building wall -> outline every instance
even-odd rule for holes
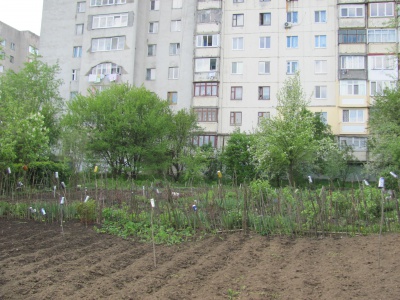
[[[30,55],[35,52],[38,53],[40,38],[35,34],[29,31],[20,31],[0,21],[0,39],[3,40],[2,50],[5,54],[3,60],[0,60],[0,74],[4,72],[9,69],[13,70],[17,72],[23,67],[24,63],[29,61]]]

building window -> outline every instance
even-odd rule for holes
[[[4,48],[6,45],[6,41],[7,40],[4,39],[0,40],[0,46],[2,46]]]
[[[363,123],[364,121],[364,111],[360,109],[346,109],[348,110],[343,110],[343,122],[348,123],[348,122],[353,123]]]
[[[233,3],[244,3],[244,0],[233,0]]]
[[[386,55],[378,55],[374,56],[371,56],[372,62],[372,69],[377,70],[391,70],[395,69],[395,58],[394,56]]]
[[[235,50],[243,50],[244,48],[244,46],[243,37],[234,37],[232,40],[232,49]]]
[[[341,80],[340,83],[340,95],[366,95],[366,82],[361,80]]]
[[[197,108],[193,110],[196,113],[198,122],[217,122],[217,108]]]
[[[217,58],[199,58],[195,60],[195,72],[202,72],[215,71],[217,68]]]
[[[297,11],[293,11],[291,12],[287,12],[287,19],[286,17],[287,22],[294,23],[292,24],[297,24],[298,22],[298,13]]]
[[[178,79],[179,77],[179,68],[177,67],[170,67],[168,70],[168,79]]]
[[[93,16],[92,27],[92,29],[110,28],[117,27],[124,27],[128,25],[128,13],[122,13],[120,14],[99,15],[97,15]]]
[[[172,8],[174,9],[178,9],[182,8],[182,0],[172,0]]]
[[[326,99],[327,97],[327,86],[315,86],[315,98],[318,99]]]
[[[78,79],[78,70],[77,69],[73,69],[72,72],[72,81],[77,81]]]
[[[287,61],[287,67],[286,74],[295,74],[298,70],[298,61]]]
[[[268,86],[261,86],[263,87],[258,87],[258,100],[270,100],[270,87]]]
[[[271,13],[260,13],[259,16],[259,25],[262,26],[270,26],[271,24]]]
[[[325,60],[315,60],[315,66],[314,70],[315,74],[326,74],[327,72],[327,61]]]
[[[75,58],[82,57],[82,47],[80,46],[76,46],[74,47],[73,48],[73,57]]]
[[[83,33],[84,28],[84,24],[76,24],[75,30],[75,34],[78,35],[82,35]]]
[[[230,125],[238,126],[242,124],[242,112],[231,112],[230,115]]]
[[[314,19],[315,23],[326,23],[326,11],[324,10],[320,10],[322,11],[315,11],[314,14]]]
[[[38,49],[32,46],[29,46],[28,48],[28,52],[35,55],[38,55],[39,53]]]
[[[10,44],[10,48],[11,50],[15,50],[15,43],[11,42]]]
[[[232,62],[232,72],[230,73],[235,74],[243,74],[243,62]]]
[[[125,4],[126,2],[126,0],[90,0],[90,6],[101,6],[110,5],[121,4]]]
[[[10,56],[10,60],[9,58],[10,63],[14,63],[14,56]]]
[[[169,49],[169,55],[173,56],[174,55],[179,55],[180,53],[180,43],[171,43]]]
[[[242,100],[243,90],[244,89],[240,86],[232,86],[231,89],[231,95],[230,99],[233,100]]]
[[[102,38],[92,39],[91,52],[110,51],[120,50],[124,50],[125,42],[125,37],[112,37],[110,38]]]
[[[76,91],[71,91],[70,94],[70,100],[72,100],[76,98],[78,94],[78,92]]]
[[[160,0],[150,0],[150,10],[159,10],[160,2]]]
[[[316,35],[315,38],[315,48],[326,48],[327,44],[326,46],[326,35]]]
[[[85,12],[86,6],[86,2],[78,2],[77,5],[77,13],[81,13]]]
[[[258,124],[259,124],[263,121],[261,120],[268,119],[270,118],[270,112],[258,112]]]
[[[260,37],[259,40],[259,48],[262,49],[270,49],[271,47],[270,41],[270,37],[268,36],[266,37]]]
[[[385,17],[394,16],[394,3],[390,2],[384,2],[380,3],[370,3],[370,16],[373,17]]]
[[[168,92],[167,97],[168,103],[171,105],[176,105],[178,100],[178,93],[176,92]]]
[[[344,6],[340,6],[340,17],[343,18],[359,18],[364,17],[364,13],[365,9],[364,5],[342,5]]]
[[[383,91],[387,88],[391,89],[395,87],[395,82],[393,81],[371,81],[370,84],[370,95],[373,96],[382,95]]]
[[[170,30],[172,32],[180,32],[181,30],[181,20],[173,20],[171,21]]]
[[[367,149],[367,138],[365,137],[339,137],[339,140],[340,146],[349,146],[355,151],[366,151]]]
[[[367,39],[366,38],[366,30],[364,29],[357,30],[351,29],[347,30],[339,30],[338,35],[339,33],[339,43],[345,43],[343,44],[352,43],[366,43]]]
[[[215,148],[217,145],[217,137],[214,135],[201,135],[193,138],[193,145],[199,146],[200,147],[204,145],[210,145]]]
[[[149,25],[149,33],[158,33],[159,23],[157,22],[150,22]]]
[[[148,49],[147,53],[148,51],[147,55],[150,56],[156,56],[156,52],[157,46],[156,44],[150,44],[149,46],[148,44]]]
[[[298,48],[298,36],[289,36],[285,39],[287,39],[287,48]]]
[[[258,66],[259,74],[270,74],[270,62],[268,61],[260,61]]]
[[[194,96],[198,97],[211,96],[218,96],[218,83],[216,82],[196,82],[198,83],[194,83]]]
[[[368,29],[368,42],[371,43],[379,43],[396,42],[396,30],[394,29]]]
[[[215,34],[217,35],[200,35],[196,36],[196,47],[218,47],[219,45],[219,35]]]
[[[233,14],[232,19],[232,26],[235,27],[240,27],[244,26],[244,14]]]
[[[328,124],[327,119],[327,112],[317,112],[316,115],[319,115],[320,119],[321,122],[325,124]]]
[[[121,74],[121,68],[119,65],[112,63],[101,63],[92,68],[91,73],[93,75],[102,75],[117,74]]]
[[[5,52],[4,51],[0,51],[0,60],[4,60],[5,58]]]
[[[365,56],[341,56],[340,59],[341,67],[342,71],[344,69],[353,69],[360,70],[365,69]]]
[[[155,80],[156,76],[156,69],[154,68],[149,68],[147,69],[146,70],[146,80],[150,81],[151,80]]]

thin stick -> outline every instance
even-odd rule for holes
[[[380,225],[379,242],[378,260],[378,268],[380,268],[380,263],[381,245],[381,239],[382,231],[384,216],[384,188],[382,188],[381,193],[381,220]]]
[[[151,213],[151,220],[152,236],[153,252],[154,262],[154,266],[156,269],[156,256],[155,247],[154,236],[153,219],[153,214],[154,208],[152,208]]]

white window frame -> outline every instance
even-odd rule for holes
[[[327,60],[315,60],[314,63],[314,73],[317,74],[327,74],[327,68],[328,64]]]
[[[325,35],[315,35],[315,48],[326,48],[327,46],[327,36]]]
[[[270,61],[259,61],[258,66],[258,74],[262,75],[269,74],[270,74]]]
[[[293,24],[297,24],[298,22],[298,11],[289,11],[291,12],[287,12],[286,19],[286,21],[291,23]]]
[[[258,100],[270,100],[271,98],[271,90],[270,86],[259,86],[258,89]]]
[[[258,124],[260,124],[263,119],[269,119],[270,117],[270,112],[258,112]]]
[[[298,71],[299,67],[299,62],[294,60],[289,60],[291,61],[287,61],[287,63],[286,74],[290,75],[294,74]]]
[[[129,26],[128,25],[128,13],[122,13],[118,14],[98,15],[94,15],[92,18],[92,29],[93,29],[116,28]]]
[[[271,13],[269,12],[263,12],[265,13],[260,13],[259,18],[259,25],[262,26],[271,26]]]
[[[321,85],[319,86],[315,86],[315,99],[327,99],[327,86]]]
[[[180,9],[182,8],[182,4],[183,0],[172,0],[172,9]]]
[[[262,36],[264,37],[259,37],[259,49],[270,49],[271,47],[271,37],[269,36]]]
[[[118,36],[120,37],[99,38],[92,39],[91,48],[91,52],[95,52],[112,51],[124,50],[125,44],[125,37],[123,36]]]
[[[86,10],[86,2],[77,2],[77,13],[84,13]]]
[[[84,30],[84,24],[76,24],[75,29],[75,35],[82,35]]]
[[[366,67],[366,58],[365,56],[357,55],[345,55],[340,57],[340,66],[341,70],[353,69],[354,70],[364,70]]]
[[[367,32],[367,39],[368,43],[393,43],[397,41],[396,29],[368,29]]]
[[[244,38],[242,37],[233,37],[232,40],[232,50],[244,50]]]
[[[230,112],[230,125],[233,126],[238,126],[242,125],[242,112]]]
[[[370,3],[369,6],[370,17],[389,17],[394,16],[394,3],[392,2],[383,2],[379,3]]]
[[[197,48],[210,47],[218,47],[220,44],[220,38],[219,34],[211,34],[207,35],[197,35],[196,38],[196,46]]]
[[[156,44],[149,44],[148,47],[147,52],[147,56],[156,56],[157,46]]]
[[[150,10],[154,11],[158,11],[160,7],[160,0],[150,0]]]
[[[297,49],[299,46],[299,40],[298,36],[287,36],[286,39],[286,47],[289,49]]]
[[[370,81],[370,95],[373,96],[381,95],[386,88],[387,88],[391,89],[395,87],[395,81]]]
[[[394,70],[395,68],[395,56],[391,55],[373,55],[375,56],[371,56],[372,60],[372,69],[375,70]]]
[[[173,32],[179,32],[181,31],[181,27],[182,21],[180,20],[171,20],[170,27],[170,31]]]
[[[340,83],[340,95],[345,96],[347,95],[352,96],[365,96],[366,94],[366,81],[364,80],[341,80]]]
[[[114,63],[100,63],[92,68],[91,70],[91,74],[94,75],[102,75],[117,74],[121,74],[121,67],[118,65]]]
[[[195,61],[195,72],[208,72],[217,70],[218,66],[218,59],[216,58],[196,58]]]
[[[154,81],[156,78],[156,69],[154,68],[147,68],[146,71],[146,80],[149,81]]]
[[[230,100],[242,100],[243,98],[243,87],[241,86],[231,86],[230,93]]]
[[[148,33],[154,34],[158,33],[159,29],[159,22],[157,21],[152,21],[154,22],[149,22],[149,29]]]
[[[325,10],[316,10],[318,11],[314,11],[314,22],[317,23],[326,23],[327,21],[327,11]]]
[[[179,67],[169,67],[168,70],[168,79],[170,80],[174,80],[179,79]]]
[[[72,69],[72,81],[77,81],[78,79],[78,72],[79,74],[78,69]]]
[[[231,67],[231,74],[238,75],[243,74],[243,62],[232,62]]]
[[[244,14],[233,14],[232,17],[232,27],[243,27],[244,25]]]
[[[73,58],[78,58],[82,57],[82,46],[74,46],[73,49]]]
[[[349,146],[355,151],[366,151],[367,149],[367,137],[346,137],[342,136],[340,137],[339,138],[339,144],[341,147],[345,146]]]
[[[364,109],[343,109],[342,114],[342,122],[345,123],[364,123]]]
[[[363,18],[365,15],[365,5],[340,5],[339,10],[340,19],[341,18]]]
[[[126,0],[90,0],[90,6],[100,6],[113,5],[126,4]]]
[[[169,48],[169,55],[172,56],[179,55],[180,53],[180,43],[170,43]]]

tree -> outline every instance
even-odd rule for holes
[[[240,132],[240,130],[237,130],[231,134],[227,144],[222,154],[222,161],[225,167],[225,173],[231,176],[235,184],[239,184],[248,181],[252,180],[255,176],[255,167],[253,163],[252,156],[250,150],[253,141],[253,136],[245,134]]]
[[[186,158],[188,156],[193,152],[194,147],[193,142],[193,138],[199,131],[197,124],[197,120],[196,116],[193,112],[189,112],[185,110],[181,110],[172,116],[170,129],[168,133],[169,149],[170,163],[169,168],[169,172],[173,177],[175,181],[179,180],[185,168],[188,161]]]
[[[376,173],[388,172],[396,170],[400,170],[400,119],[398,113],[400,109],[400,85],[398,84],[394,89],[385,89],[383,94],[376,96],[374,101],[370,108],[369,121],[369,128],[370,132],[369,141],[369,148],[371,156],[371,159],[369,163],[369,168]]]
[[[300,75],[298,74],[285,80],[283,88],[278,92],[277,97],[278,103],[276,116],[262,121],[255,138],[254,155],[259,164],[258,166],[260,171],[267,172],[272,177],[278,177],[285,173],[291,186],[295,186],[295,175],[306,165],[312,164],[315,159],[315,154],[318,148],[318,143],[315,137],[314,115],[307,113],[307,104],[300,80]]]
[[[143,87],[137,87],[126,84],[113,85],[105,91],[93,93],[87,96],[79,95],[68,103],[68,108],[63,123],[66,129],[82,132],[82,136],[86,141],[87,158],[104,161],[110,166],[114,174],[129,174],[135,178],[144,168],[144,164],[156,166],[166,158],[169,141],[166,137],[171,125],[171,112],[167,101],[163,101],[154,93],[149,91]]]

